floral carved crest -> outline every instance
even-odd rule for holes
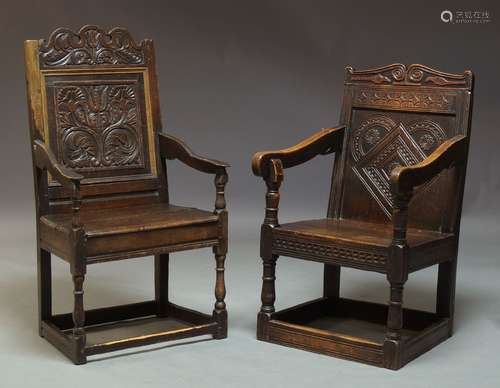
[[[54,67],[72,65],[100,65],[107,64],[140,65],[145,63],[145,57],[143,49],[144,40],[139,46],[135,42],[128,31],[122,28],[115,28],[107,32],[96,26],[92,26],[88,25],[81,28],[79,32],[75,32],[65,28],[60,28],[54,31],[47,41],[42,41],[40,45],[40,62],[41,66],[50,68]]]

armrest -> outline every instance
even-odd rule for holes
[[[75,230],[81,227],[80,217],[79,214],[81,204],[80,181],[85,177],[65,167],[59,163],[54,155],[41,140],[35,140],[33,144],[33,157],[35,166],[40,169],[48,171],[57,181],[71,192],[72,204],[72,210],[73,214],[72,219],[72,225],[75,229]]]
[[[345,126],[337,126],[339,127],[328,128],[318,132],[294,146],[282,150],[257,152],[252,159],[252,167],[253,173],[257,176],[261,176],[265,179],[268,175],[270,171],[270,161],[273,159],[279,159],[283,168],[289,168],[306,162],[320,154],[327,154],[339,150],[342,146]]]
[[[458,135],[446,141],[437,148],[433,153],[424,160],[416,165],[405,167],[397,167],[392,171],[390,181],[394,204],[392,213],[393,233],[393,239],[391,245],[391,253],[388,260],[388,277],[392,283],[396,283],[401,284],[405,282],[408,276],[407,259],[407,249],[408,247],[406,239],[408,219],[408,206],[413,194],[414,187],[421,185],[437,175],[443,170],[465,162],[467,154],[468,140],[465,136]]]
[[[214,213],[219,214],[224,213],[226,208],[225,193],[225,189],[228,179],[226,168],[230,166],[227,163],[199,156],[195,154],[189,149],[185,143],[173,136],[159,132],[159,143],[161,156],[170,160],[177,159],[189,166],[199,171],[212,174],[215,174],[215,178],[216,196]]]
[[[177,159],[189,166],[199,171],[214,174],[220,174],[225,173],[225,169],[231,166],[224,162],[199,156],[192,152],[188,146],[183,142],[175,137],[164,133],[159,133],[159,137],[160,153],[162,157],[170,160]]]
[[[84,177],[81,175],[65,167],[58,162],[55,156],[49,148],[40,140],[34,140],[33,147],[34,163],[38,168],[46,170],[63,186],[73,191],[75,189],[75,185],[78,186],[80,182]]]
[[[457,164],[462,163],[466,160],[468,141],[465,136],[459,135],[446,141],[437,148],[434,152],[421,162],[412,166],[404,167],[398,167],[393,170],[391,174],[391,187],[393,194],[399,194],[413,191],[414,187],[418,186],[426,182],[435,176],[443,170],[451,167]]]

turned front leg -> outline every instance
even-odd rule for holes
[[[227,337],[227,313],[225,299],[226,294],[225,277],[224,279],[225,268],[224,264],[226,258],[226,254],[224,246],[218,245],[213,248],[216,262],[216,276],[215,295],[216,301],[214,307],[213,315],[218,324],[216,332],[214,335],[214,339],[222,339]]]
[[[403,327],[403,295],[404,285],[408,277],[408,246],[406,241],[406,237],[408,214],[408,205],[411,197],[411,193],[398,194],[394,196],[393,217],[393,237],[387,262],[387,278],[390,284],[390,297],[388,305],[387,328],[384,346],[384,362],[386,367],[392,369],[399,369],[402,365],[402,342],[401,331]]]
[[[216,187],[216,197],[214,213],[218,214],[219,218],[219,223],[220,233],[219,244],[213,247],[213,251],[215,256],[216,264],[215,304],[213,314],[214,318],[218,324],[214,339],[222,339],[227,337],[227,315],[226,304],[224,300],[226,295],[225,276],[225,263],[227,248],[228,221],[227,216],[225,196],[225,189],[228,179],[227,172],[224,170],[216,174],[214,183]]]
[[[261,301],[262,303],[260,312],[266,314],[271,314],[275,312],[274,304],[276,299],[275,284],[276,277],[275,274],[276,263],[278,256],[273,254],[270,258],[263,258],[263,269],[262,284]]]
[[[83,301],[84,291],[83,292],[84,275],[73,275],[73,279],[74,289],[73,293],[74,295],[74,306],[72,315],[74,327],[73,328],[73,335],[76,339],[85,335],[84,327],[85,321],[85,314]]]
[[[269,176],[266,180],[267,191],[266,194],[266,201],[265,218],[261,230],[261,255],[263,262],[263,281],[261,298],[262,300],[261,313],[270,314],[274,312],[275,292],[275,267],[278,256],[272,253],[273,233],[273,228],[279,226],[278,215],[280,196],[279,189],[283,179],[283,167],[280,159],[272,159],[270,162],[270,171]]]
[[[215,303],[213,315],[218,324],[216,332],[214,335],[214,339],[222,339],[227,337],[227,317],[226,302],[223,300],[226,296],[226,284],[224,278],[224,263],[226,260],[227,245],[223,242],[220,244],[215,246],[213,249],[215,257],[215,277]]]
[[[84,293],[83,288],[84,278],[84,274],[77,273],[79,274],[73,274],[72,278],[73,278],[74,289],[73,293],[74,297],[74,305],[72,314],[73,322],[73,352],[72,359],[75,364],[85,364],[87,360],[85,354],[86,336],[84,327],[85,323],[85,313],[83,299]]]
[[[279,226],[278,215],[280,195],[279,190],[283,177],[283,167],[280,159],[272,159],[270,162],[270,169],[269,174],[265,179],[267,188],[266,197],[265,219],[261,228],[261,244],[260,251],[263,262],[263,270],[261,299],[262,303],[260,311],[258,315],[257,334],[257,339],[268,340],[267,328],[267,324],[275,310],[274,303],[276,298],[275,285],[275,269],[278,256],[272,253],[273,233],[273,229]]]
[[[390,299],[388,308],[387,331],[386,336],[388,340],[401,341],[401,330],[403,327],[403,294],[404,284],[397,282],[390,282]]]
[[[271,318],[272,313],[276,312],[274,304],[276,299],[275,284],[276,277],[275,272],[276,263],[278,256],[276,255],[272,255],[269,257],[263,257],[263,272],[262,281],[261,302],[262,302],[260,311],[258,315],[257,324],[257,339],[264,340],[268,340],[268,323]]]
[[[224,277],[225,269],[224,265],[226,256],[225,254],[217,254],[218,249],[214,249],[215,250],[216,268],[216,278],[215,295],[216,299],[215,306],[215,312],[220,313],[226,310],[226,304],[224,300],[226,293],[225,281]]]

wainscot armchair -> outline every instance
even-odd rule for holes
[[[76,364],[84,364],[91,355],[158,342],[208,334],[219,340],[227,336],[227,317],[225,301],[224,264],[227,250],[227,212],[225,208],[224,190],[227,180],[226,163],[197,156],[181,141],[161,131],[158,89],[153,42],[145,39],[137,45],[125,29],[117,28],[107,32],[95,26],[85,26],[77,32],[62,28],[55,30],[47,40],[27,40],[25,44],[27,87],[36,205],[38,271],[39,333]],[[87,265],[150,255],[155,259],[155,299],[145,302],[84,311],[83,297]],[[169,253],[212,246],[216,261],[215,308],[211,316],[170,303],[168,296]],[[168,200],[166,159],[177,159],[195,169],[215,176],[216,198],[214,211],[207,211],[172,205]],[[74,308],[71,314],[53,315],[51,299],[51,253],[68,262],[74,285]]]
[[[464,183],[469,143],[471,112],[472,73],[449,74],[418,64],[410,65],[394,64],[360,72],[347,67],[340,125],[320,131],[297,145],[280,151],[259,152],[254,155],[252,165],[254,174],[263,178],[267,186],[265,218],[261,230],[261,255],[263,262],[262,306],[258,316],[257,339],[327,354],[396,370],[452,335],[457,254]],[[329,204],[326,218],[282,224],[278,222],[279,189],[284,177],[284,169],[304,163],[316,156],[335,153],[335,159]],[[323,297],[279,312],[275,312],[275,266],[279,255],[324,263],[324,286]],[[390,289],[388,305],[353,300],[340,297],[340,266],[386,274]],[[403,288],[411,272],[439,264],[436,312],[419,311],[403,308]]]

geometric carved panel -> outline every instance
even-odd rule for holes
[[[385,214],[390,218],[392,214],[393,201],[389,185],[391,171],[398,166],[410,166],[420,162],[433,152],[438,146],[446,140],[446,132],[435,122],[431,120],[418,120],[405,124],[401,122],[398,123],[386,115],[373,115],[363,121],[353,134],[353,139],[351,143],[351,154],[354,161],[352,168],[354,172],[369,193],[379,205]]]

